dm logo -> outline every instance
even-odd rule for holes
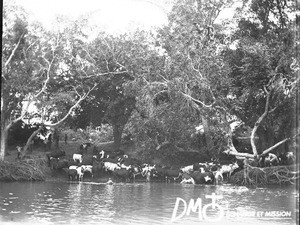
[[[223,207],[216,203],[217,198],[218,199],[222,199],[223,197],[224,196],[215,195],[215,193],[212,193],[212,195],[205,195],[205,198],[210,199],[212,199],[212,202],[208,204],[204,205],[202,205],[202,200],[201,198],[197,198],[196,203],[192,198],[187,206],[185,199],[179,198],[177,196],[176,200],[172,215],[171,222],[175,222],[175,221],[180,219],[181,218],[185,215],[189,216],[191,211],[195,213],[196,213],[198,208],[198,216],[199,220],[204,220],[208,221],[213,222],[221,220],[224,216],[225,213]],[[207,215],[208,210],[212,210],[211,209],[218,212],[217,216],[213,218]],[[183,208],[184,208],[181,214],[177,215],[177,213],[180,203],[183,203]]]

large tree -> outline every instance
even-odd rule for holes
[[[291,58],[295,52],[293,41],[292,21],[288,21],[286,5],[275,1],[271,4],[265,1],[264,10],[258,5],[260,1],[251,1],[253,17],[246,21],[241,16],[247,13],[246,8],[242,8],[239,16],[234,18],[239,21],[239,27],[234,34],[225,32],[226,24],[219,25],[215,21],[222,7],[228,6],[232,2],[187,0],[185,1],[176,1],[169,17],[169,24],[159,32],[159,46],[164,50],[165,62],[160,72],[156,77],[143,73],[144,79],[151,81],[139,89],[144,93],[146,88],[155,92],[152,97],[164,90],[179,103],[195,110],[199,115],[199,122],[204,125],[205,134],[209,134],[212,125],[223,132],[224,137],[227,141],[226,152],[241,157],[248,157],[253,158],[259,154],[264,154],[285,142],[291,137],[292,130],[283,128],[292,122],[294,117],[289,117],[286,112],[294,113],[293,107],[296,96],[298,79],[294,76],[297,74],[298,64],[295,57]],[[232,142],[232,130],[230,125],[234,121],[245,122],[253,129],[250,136],[252,149],[251,154],[238,152]],[[254,141],[256,136],[261,136],[262,126],[282,134],[257,150],[257,145]],[[207,135],[206,143],[214,149],[212,138]],[[272,16],[267,9],[268,5],[275,12]],[[249,38],[252,34],[262,38],[257,39]],[[267,30],[262,24],[273,25]],[[242,24],[250,25],[245,29],[241,28]],[[256,29],[262,30],[260,34],[255,33]],[[263,18],[263,22],[254,25]]]
[[[34,132],[28,140],[23,153],[25,154],[31,140],[44,126],[53,127],[57,126],[66,119],[97,84],[92,81],[87,81],[88,78],[82,66],[88,61],[79,56],[82,51],[73,51],[78,50],[78,46],[82,46],[81,34],[74,27],[69,30],[63,29],[63,31],[46,31],[40,24],[36,23],[28,24],[24,10],[15,6],[5,4],[4,9],[3,49],[2,60],[3,62],[1,82],[1,142],[0,159],[3,161],[7,147],[7,137],[8,131],[14,123],[24,119],[29,119],[33,117],[39,117],[41,125],[38,130]],[[35,108],[35,113],[30,113],[31,107]],[[70,61],[71,57],[76,58],[77,62]],[[75,62],[78,68],[72,70]]]

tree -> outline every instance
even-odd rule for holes
[[[286,7],[280,3],[273,8],[276,12],[280,11],[275,18],[281,18],[277,21],[285,23],[277,26],[271,25],[269,29],[262,28],[265,42],[254,40],[261,36],[256,33],[261,24],[255,26],[256,20],[263,17],[251,18],[247,21],[241,19],[239,25],[248,24],[252,30],[240,29],[233,35],[228,36],[222,27],[214,22],[222,8],[233,2],[206,1],[176,1],[169,17],[169,25],[159,31],[159,46],[165,50],[165,60],[157,76],[151,76],[144,73],[143,79],[152,79],[147,85],[142,86],[141,90],[147,87],[155,93],[150,96],[154,96],[162,91],[174,94],[176,101],[186,107],[196,111],[205,126],[205,134],[210,133],[208,129],[213,124],[217,129],[222,131],[227,144],[223,150],[238,157],[248,157],[253,158],[260,154],[264,154],[290,139],[291,128],[284,136],[279,135],[277,140],[270,141],[270,145],[258,150],[253,140],[258,135],[263,121],[266,125],[276,121],[276,125],[268,126],[277,132],[287,124],[286,110],[293,113],[286,105],[294,105],[297,89],[296,85],[299,79],[295,77],[297,70],[291,68],[297,64],[296,59],[288,60],[294,53],[290,24],[286,18]],[[252,127],[252,154],[237,151],[232,140],[232,131],[230,124],[235,121],[244,121]],[[236,42],[231,42],[230,37],[234,41],[240,41],[239,45],[245,47],[241,52],[241,48],[231,49]],[[236,38],[239,32],[246,37],[250,34],[251,38]],[[235,66],[233,61],[227,59],[232,57],[238,62]],[[274,23],[270,20],[263,24],[269,25]],[[153,113],[154,107],[148,107],[149,111]],[[267,36],[270,32],[276,34]],[[255,5],[259,1],[252,1]],[[262,9],[258,14],[262,16]],[[254,9],[261,10],[259,6]],[[145,94],[145,99],[150,95]],[[241,11],[244,15],[247,11]],[[211,142],[208,137],[207,143]]]
[[[132,33],[116,36],[111,36],[104,33],[99,33],[97,37],[88,45],[88,51],[90,56],[94,59],[96,67],[96,71],[107,71],[106,73],[102,73],[101,82],[95,90],[91,94],[89,98],[85,101],[76,118],[80,120],[80,125],[85,127],[91,123],[95,126],[107,123],[112,126],[114,135],[115,148],[120,148],[122,134],[125,126],[132,113],[136,108],[136,96],[132,89],[127,88],[136,75],[140,73],[150,51],[149,49],[147,33],[138,30]]]
[[[4,10],[3,49],[3,58],[1,96],[1,144],[0,159],[3,160],[7,146],[7,137],[8,131],[13,124],[23,119],[38,115],[41,120],[41,126],[31,136],[28,140],[23,153],[24,155],[33,137],[45,126],[50,126],[55,127],[65,120],[96,85],[95,83],[81,82],[87,78],[78,76],[67,71],[67,67],[68,61],[62,59],[69,58],[70,52],[68,46],[68,40],[63,40],[62,34],[58,32],[57,34],[46,31],[38,23],[28,24],[24,10],[15,6],[5,5]],[[35,105],[38,111],[35,115],[29,114],[29,108]]]
[[[244,7],[238,22],[238,28],[232,36],[232,41],[236,43],[236,49],[227,49],[224,54],[225,60],[229,63],[231,70],[229,76],[231,80],[231,92],[234,97],[233,102],[235,102],[233,112],[242,120],[244,124],[253,128],[251,136],[251,143],[254,154],[265,154],[269,151],[262,151],[268,149],[275,145],[279,149],[277,143],[283,144],[297,133],[295,125],[297,89],[297,84],[299,81],[297,74],[299,70],[296,53],[297,43],[295,40],[295,34],[294,18],[289,18],[289,14],[295,9],[292,1],[267,1],[251,1],[248,6],[248,10]],[[257,147],[253,139],[256,134],[259,136],[260,140]],[[285,148],[280,151],[286,151]]]

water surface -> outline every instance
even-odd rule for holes
[[[11,183],[0,183],[0,224],[126,224],[225,224],[250,224],[273,224],[298,224],[299,205],[299,192],[291,187],[256,188],[250,189],[244,187],[225,185],[214,186],[161,183],[117,183],[112,185],[90,182],[71,183],[67,182],[15,182]],[[194,212],[190,209],[190,214],[185,213],[191,200],[195,202],[202,203]],[[216,200],[217,207],[213,210],[211,198],[205,198],[214,195],[221,198]],[[178,201],[178,207],[175,211],[175,202]],[[170,220],[174,212],[173,222]]]

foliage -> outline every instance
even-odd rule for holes
[[[253,127],[259,116],[264,113],[266,101],[266,95],[265,86],[271,93],[271,98],[269,108],[270,110],[274,109],[263,122],[257,131],[260,138],[260,148],[263,150],[286,137],[291,136],[295,129],[295,108],[297,95],[295,86],[297,82],[297,76],[298,70],[293,68],[293,64],[297,64],[295,52],[297,45],[295,41],[294,20],[288,16],[294,8],[287,6],[292,4],[291,1],[274,1],[270,0],[260,1],[252,0],[248,9],[243,9],[244,14],[239,17],[237,30],[232,34],[232,42],[236,44],[234,49],[227,48],[223,53],[224,59],[232,70],[228,74],[231,81],[230,86],[230,93],[232,97],[228,103],[232,106],[232,112],[247,126]]]
[[[45,180],[45,169],[47,165],[46,159],[29,159],[31,160],[16,162],[10,162],[2,161],[0,164],[0,181],[41,181]]]

